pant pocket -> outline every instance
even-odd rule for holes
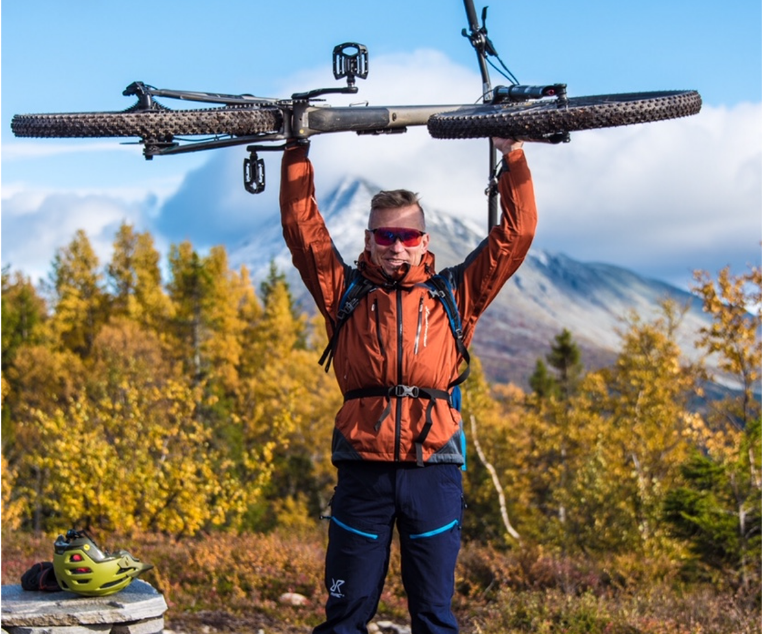
[[[359,529],[351,526],[343,522],[335,517],[331,517],[331,521],[339,527],[346,531],[359,536],[369,539],[374,540],[378,540],[380,535],[366,531],[364,531]]]
[[[432,537],[448,531],[460,526],[460,519],[455,519],[450,522],[440,527],[426,532],[415,534],[408,535],[410,539],[413,540]]]

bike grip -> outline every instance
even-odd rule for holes
[[[562,97],[566,96],[566,84],[552,84],[550,85],[533,86],[525,85],[496,86],[493,91],[492,103],[496,104],[511,101],[523,101],[529,99],[540,99],[546,97]]]
[[[479,25],[475,8],[473,0],[464,0],[464,4],[467,15],[467,17],[471,31],[475,32],[479,30]]]

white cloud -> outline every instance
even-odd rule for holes
[[[47,277],[50,271],[50,265],[57,250],[70,242],[77,230],[84,229],[102,264],[106,263],[110,257],[113,241],[118,228],[123,221],[132,224],[139,230],[144,229],[147,210],[156,202],[150,199],[139,202],[130,202],[122,199],[98,195],[54,194],[45,195],[18,193],[3,198],[2,217],[2,266],[10,265],[12,270],[21,271],[36,281]]]
[[[105,141],[61,142],[57,140],[48,139],[44,142],[31,143],[27,142],[18,142],[4,143],[2,149],[2,157],[4,162],[28,159],[35,159],[70,154],[112,152],[126,152],[135,153],[134,145],[110,141]]]

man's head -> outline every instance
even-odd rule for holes
[[[406,190],[380,191],[373,197],[365,239],[365,248],[371,261],[380,266],[386,274],[393,278],[398,278],[402,273],[401,268],[405,263],[415,267],[420,264],[429,244],[429,236],[426,232],[424,213],[416,193]]]

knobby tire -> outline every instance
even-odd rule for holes
[[[171,141],[174,136],[195,135],[223,135],[246,136],[279,131],[282,126],[282,114],[278,108],[257,106],[253,107],[229,107],[189,110],[160,109],[147,111],[135,111],[14,115],[11,126],[15,135],[21,137],[69,138],[108,137],[137,137],[159,141]]]
[[[622,126],[683,117],[698,113],[701,107],[701,96],[695,91],[669,91],[665,92],[630,93],[569,98],[566,105],[560,107],[556,101],[538,101],[515,104],[475,106],[432,116],[426,126],[433,137],[443,139],[459,139],[487,137],[517,138],[527,140],[543,140],[561,133],[601,128]]]

